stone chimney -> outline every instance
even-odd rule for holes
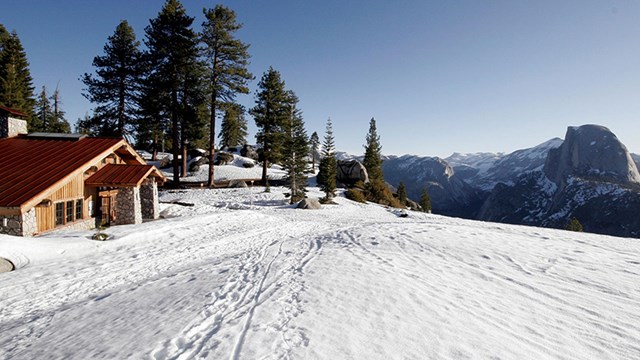
[[[27,115],[19,111],[12,109],[6,107],[0,106],[0,138],[14,137],[21,134],[27,134],[27,124],[26,120],[21,119],[18,117],[26,118]]]

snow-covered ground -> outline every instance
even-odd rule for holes
[[[189,190],[162,193],[162,200],[194,203],[194,207],[163,204],[164,219],[135,226],[118,226],[107,229],[110,239],[103,242],[89,240],[92,231],[59,232],[35,239],[0,236],[0,255],[16,262],[18,271],[0,274],[0,359],[126,359],[470,359],[636,359],[640,357],[640,244],[638,240],[463,220],[419,213],[403,218],[394,210],[337,199],[338,205],[326,206],[319,210],[297,210],[285,204],[283,189],[275,188],[268,194],[257,188],[216,190]],[[316,188],[309,195],[320,197]]]
[[[236,154],[231,154],[235,158],[229,165],[216,165],[214,168],[214,177],[215,181],[224,181],[236,179],[261,179],[262,173],[262,165],[254,160],[249,158],[243,157]],[[187,177],[182,177],[180,181],[187,182],[204,182],[208,181],[209,164],[199,165],[199,170],[192,172],[188,172]],[[285,175],[285,171],[278,165],[274,164],[269,167],[267,174],[269,179],[274,180],[281,180]],[[171,168],[166,168],[162,170],[165,176],[169,179],[173,179],[173,173]],[[201,158],[197,157],[189,161],[189,165],[193,162],[197,161]],[[251,164],[252,167],[245,168],[243,164]]]

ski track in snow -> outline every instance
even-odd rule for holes
[[[478,358],[561,359],[586,358],[621,359],[640,358],[640,265],[637,240],[471,221],[414,213],[405,219],[380,206],[355,204],[340,197],[339,204],[316,211],[296,210],[284,205],[277,188],[272,195],[250,193],[251,201],[269,206],[250,207],[246,190],[177,192],[164,197],[196,203],[194,207],[166,206],[168,213],[178,217],[137,225],[110,228],[113,239],[102,243],[83,239],[91,232],[73,232],[50,235],[77,239],[86,249],[63,248],[54,256],[33,259],[19,249],[10,252],[26,258],[20,271],[0,275],[0,358],[15,359],[51,358],[248,359],[348,358],[385,359],[455,359]]]

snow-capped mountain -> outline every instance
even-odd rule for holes
[[[594,125],[585,125],[578,127],[569,127],[564,141],[561,146],[551,149],[543,167],[521,175],[515,184],[511,185],[500,184],[495,187],[479,211],[478,218],[482,220],[552,227],[563,227],[571,216],[580,219],[586,231],[623,236],[640,236],[640,219],[636,216],[640,206],[640,175],[635,164],[626,148],[608,128]]]
[[[555,138],[531,148],[519,150],[509,154],[502,154],[482,153],[467,155],[454,154],[450,157],[446,159],[453,167],[456,173],[458,174],[470,185],[485,191],[490,191],[499,183],[503,183],[513,185],[519,176],[525,173],[540,169],[544,164],[549,150],[558,147],[563,143],[562,139]]]
[[[394,156],[387,156],[382,164],[385,180],[394,186],[398,185],[401,181],[405,184],[409,198],[418,199],[425,186],[429,188],[433,208],[436,213],[464,217],[473,217],[481,199],[478,191],[465,182],[461,177],[457,176],[454,170],[448,162],[437,157],[423,157],[412,155],[405,155],[400,157]]]
[[[390,156],[383,163],[385,179],[395,187],[401,180],[405,183],[409,197],[417,199],[426,185],[431,193],[434,212],[449,215],[482,220],[553,227],[563,227],[571,216],[577,217],[588,231],[626,236],[640,236],[640,223],[633,220],[640,209],[640,177],[637,164],[640,160],[640,156],[631,154],[609,129],[595,125],[585,125],[578,127],[568,127],[565,139],[555,138],[531,148],[519,150],[509,154],[497,153],[454,154],[445,159],[407,155],[398,157]]]

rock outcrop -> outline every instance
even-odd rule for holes
[[[402,181],[405,185],[408,197],[412,199],[419,199],[424,188],[428,186],[434,212],[446,215],[473,218],[482,203],[481,193],[466,183],[456,175],[452,167],[445,160],[435,157],[422,157],[411,155],[405,155],[401,157],[389,157],[384,161],[382,166],[386,181],[396,186]]]
[[[584,125],[579,127],[569,127],[566,134],[564,143],[559,147],[550,151],[544,166],[544,171],[547,177],[559,185],[565,185],[567,179],[571,177],[584,179],[595,178],[621,184],[640,183],[640,175],[635,163],[627,149],[610,130],[605,127],[596,125]]]
[[[354,159],[352,160],[337,160],[337,181],[343,184],[352,185],[361,180],[364,183],[368,183],[369,181],[367,170],[363,164],[359,161]]]
[[[316,199],[306,198],[302,200],[297,204],[297,208],[302,209],[318,209],[322,208],[320,202]]]
[[[259,160],[259,155],[258,153],[251,145],[245,144],[240,151],[241,156],[245,157],[250,158],[257,161]]]
[[[640,219],[636,216],[640,208],[640,179],[637,168],[625,146],[605,127],[593,125],[587,125],[579,127],[569,127],[565,141],[561,146],[550,150],[543,169],[521,175],[513,185],[497,184],[483,205],[477,217],[481,220],[560,228],[564,228],[569,218],[576,217],[583,224],[585,231],[620,236],[640,237]]]

